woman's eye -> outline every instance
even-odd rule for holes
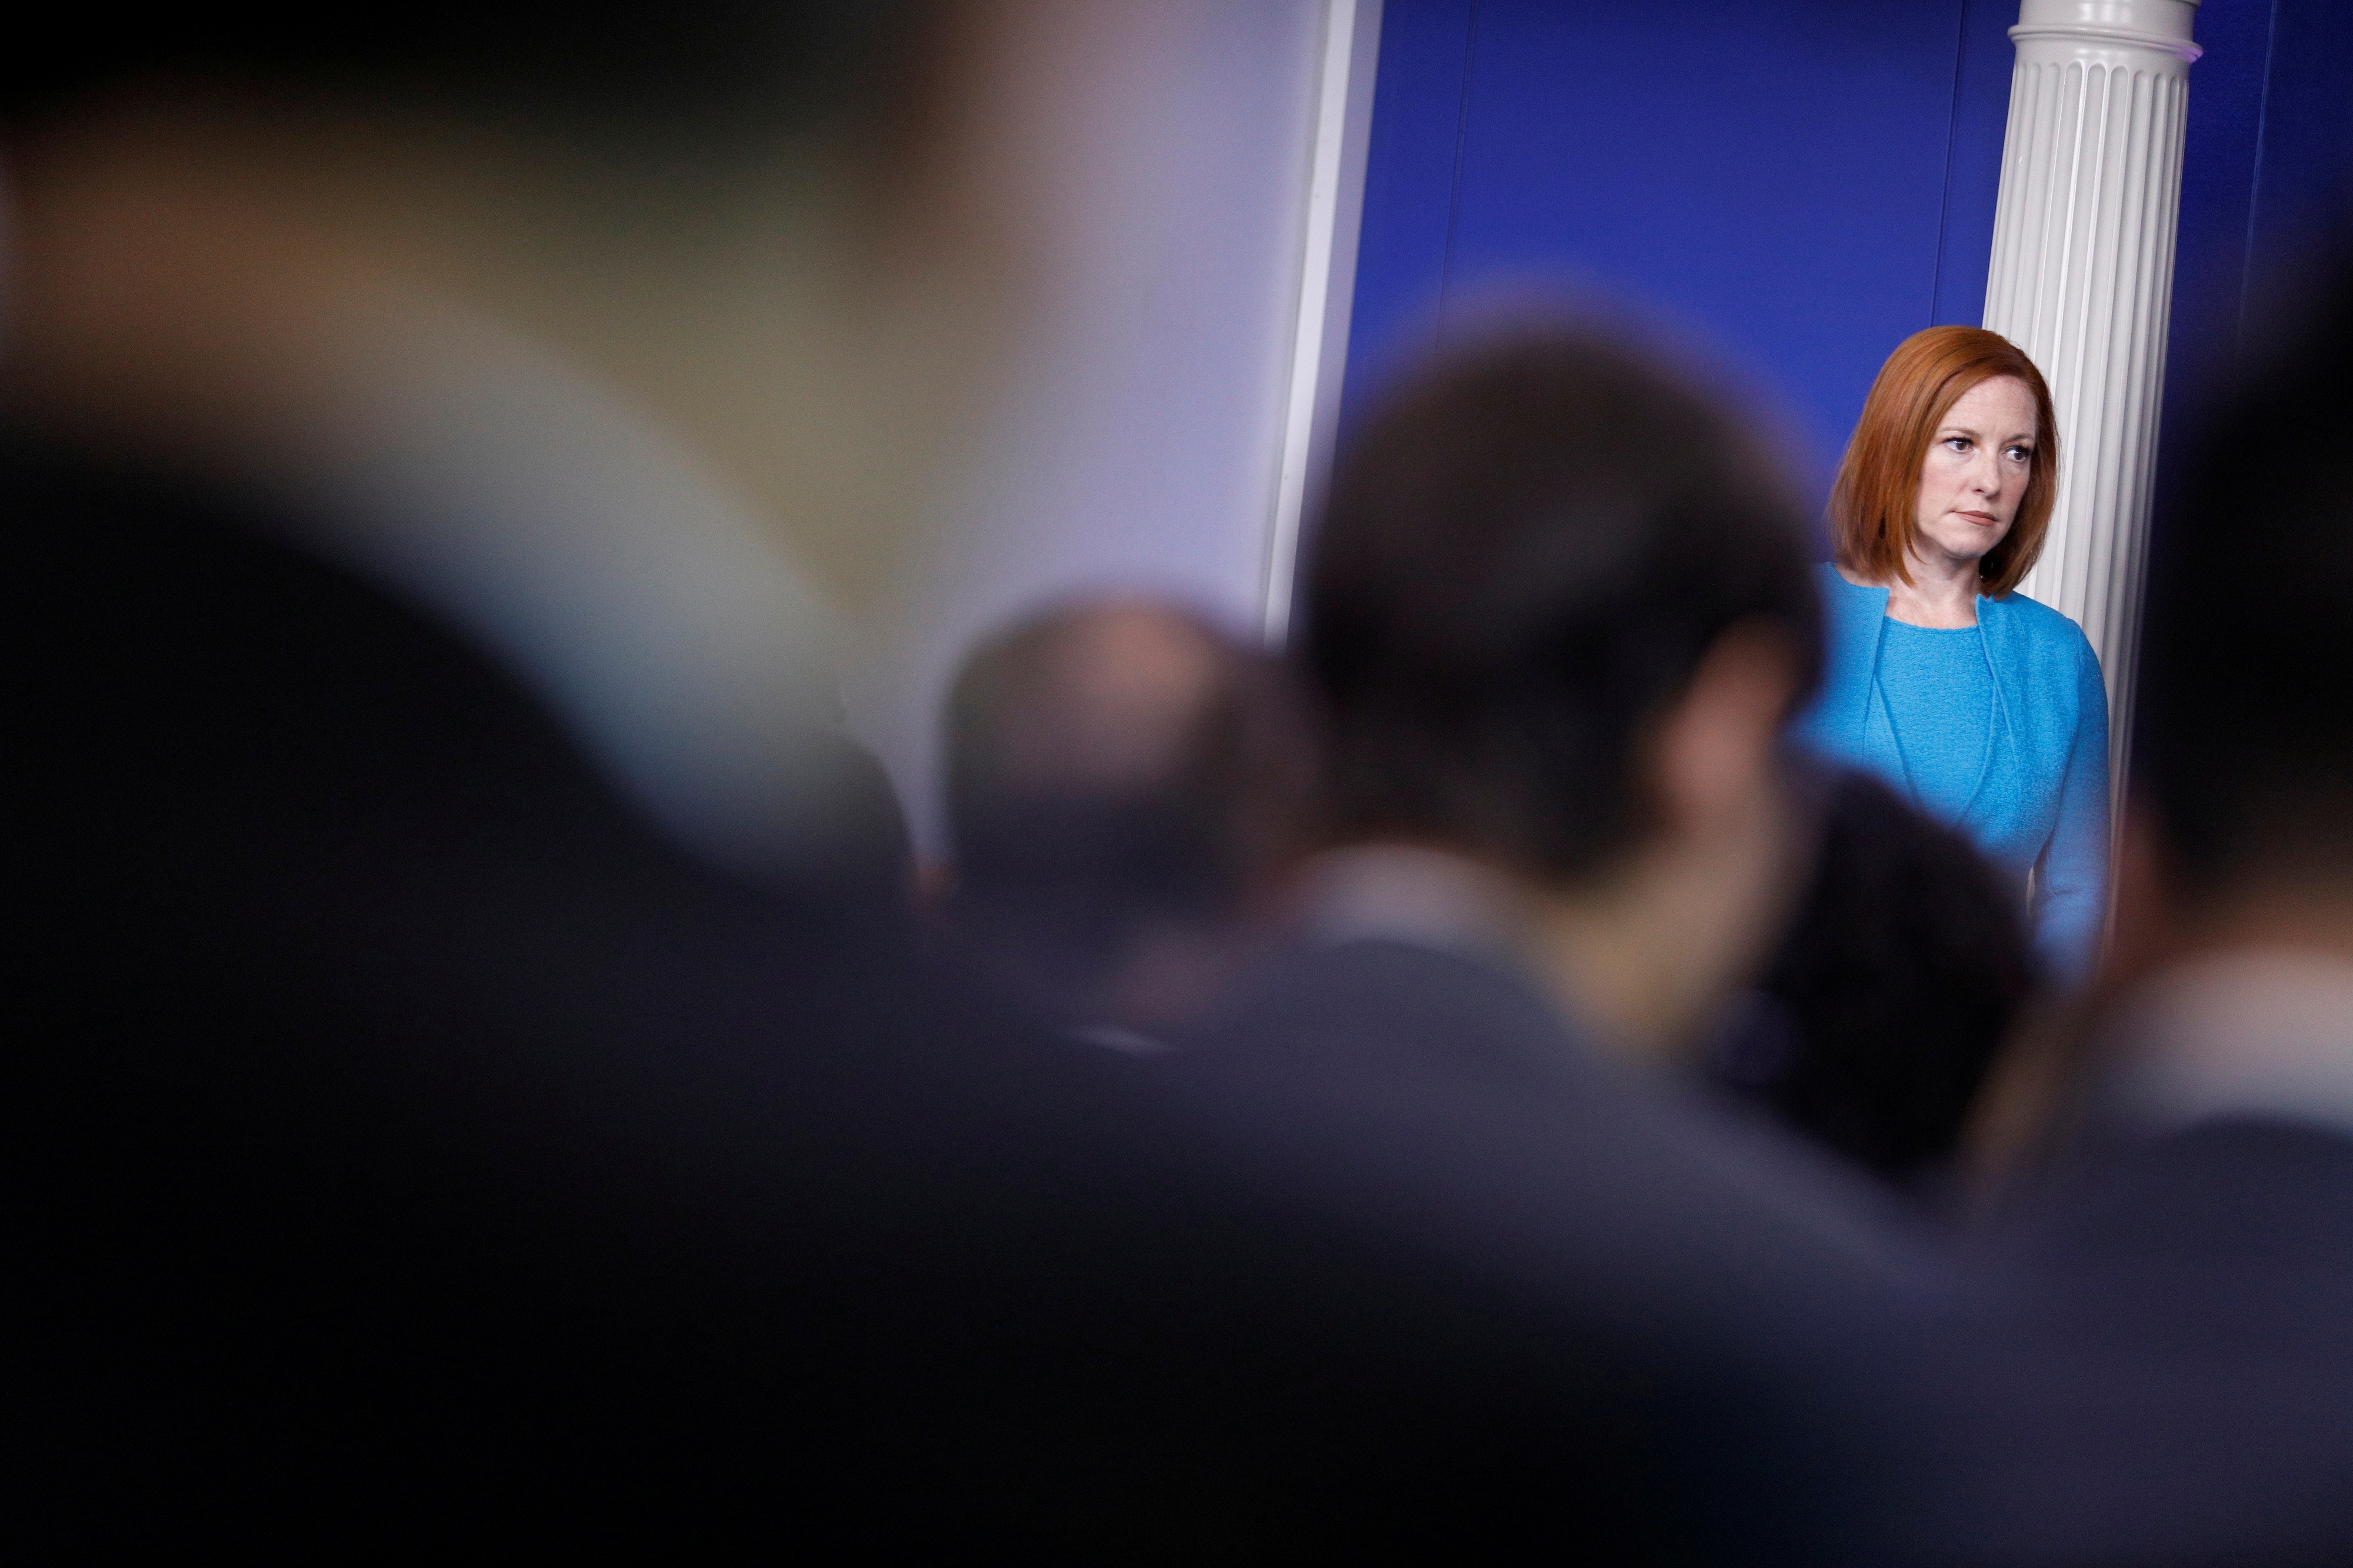
[[[2015,446],[2008,449],[2008,456],[2014,461],[2023,463],[2031,461],[2032,448]]]
[[[1971,444],[1968,438],[1957,437],[1946,438],[1946,445],[1957,453],[1968,451]]]

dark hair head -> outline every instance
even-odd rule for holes
[[[2353,402],[2353,258],[2342,258],[2309,308],[2280,321],[2284,351],[2255,356],[2237,392],[2210,419],[2171,508],[2160,517],[2153,561],[2133,767],[2135,790],[2155,807],[2179,870],[2192,882],[2220,883],[2257,866],[2292,863],[2304,873],[2353,878],[2353,460],[2347,456]]]
[[[1304,574],[1305,660],[1327,711],[1330,829],[1339,840],[1403,837],[1491,855],[1539,876],[1567,880],[1587,875],[1650,830],[1649,798],[1638,777],[1640,731],[1683,690],[1705,654],[1736,622],[1762,621],[1785,633],[1799,656],[1800,700],[1818,677],[1820,610],[1806,570],[1802,521],[1782,477],[1725,410],[1637,353],[1591,335],[1556,328],[1494,341],[1440,361],[1367,420],[1344,453]]]
[[[1831,785],[1821,847],[1782,943],[1717,1050],[1713,1068],[1719,1081],[1769,1106],[1796,1130],[1885,1175],[1901,1179],[1918,1174],[1954,1155],[1968,1112],[1999,1050],[2031,997],[2036,973],[2021,900],[1963,836],[1919,813],[1877,779],[1843,769]]]

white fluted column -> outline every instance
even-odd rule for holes
[[[2201,52],[2190,38],[2199,0],[2024,0],[2010,36],[2017,48],[1983,324],[2023,347],[2049,380],[2059,424],[2063,470],[2049,538],[2021,591],[2078,620],[2102,661],[2114,716],[2112,751],[2120,778],[2127,743],[2175,249],[2189,67]]]

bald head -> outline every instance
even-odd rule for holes
[[[1121,600],[1079,605],[1031,620],[979,651],[965,668],[951,702],[952,765],[975,786],[994,792],[1116,794],[1153,789],[1183,769],[1187,746],[1219,702],[1229,699],[1244,662],[1217,632],[1187,615],[1149,602]]]
[[[1271,661],[1197,617],[1153,602],[1114,598],[1063,607],[1024,622],[976,651],[955,685],[947,710],[947,806],[956,857],[956,923],[991,951],[1019,953],[1034,991],[1051,992],[1077,1011],[1154,930],[1204,930],[1246,921],[1293,840],[1305,771],[1303,739]]]

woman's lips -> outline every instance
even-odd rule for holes
[[[1956,514],[1968,521],[1986,526],[1996,526],[1999,521],[1991,515],[1984,512],[1964,510]]]

